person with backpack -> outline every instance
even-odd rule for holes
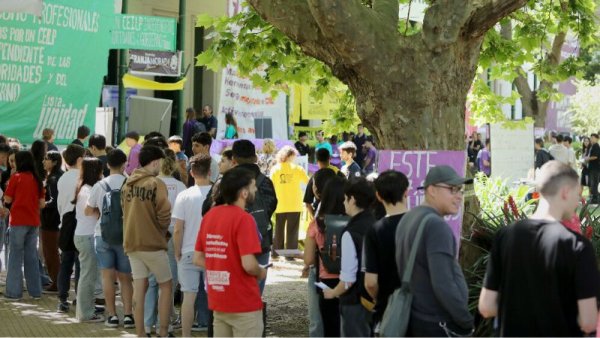
[[[307,269],[308,287],[308,302],[309,332],[309,337],[320,337],[324,336],[323,329],[323,324],[321,314],[319,307],[319,301],[320,295],[315,286],[315,282],[317,281],[317,272],[314,264],[310,265],[305,264],[304,274]],[[336,172],[332,169],[328,168],[322,168],[315,173],[311,179],[310,187],[313,191],[311,193],[315,198],[320,199],[320,194],[328,181],[336,176]],[[306,256],[307,249],[306,245],[312,246],[307,250],[313,253],[311,257],[315,255],[315,243],[313,239],[307,237],[305,241],[305,254]],[[319,152],[323,151],[329,159],[329,152],[324,149],[320,149]],[[313,217],[311,221],[315,218]]]
[[[111,174],[94,185],[89,196],[85,211],[86,215],[97,217],[97,221],[95,229],[95,248],[102,275],[102,281],[104,295],[106,302],[107,317],[105,325],[112,328],[118,327],[120,322],[116,312],[115,299],[116,292],[115,287],[115,275],[119,281],[124,310],[123,327],[127,329],[135,327],[132,309],[133,288],[130,262],[123,249],[123,223],[121,201],[121,190],[126,180],[124,173],[127,157],[121,149],[113,149],[107,155],[107,163]]]
[[[201,293],[198,301],[203,303],[198,311],[199,322],[197,328],[207,330],[208,322],[208,306],[206,302],[206,292],[204,288],[205,271],[193,264],[195,240],[199,231],[202,220],[202,215],[199,211],[211,188],[211,184],[209,179],[211,159],[208,155],[200,154],[192,157],[190,174],[194,177],[196,184],[178,195],[173,208],[172,217],[175,221],[173,238],[175,259],[177,259],[178,275],[183,295],[183,301],[181,307],[182,336],[187,337],[191,336],[194,319],[194,311],[197,294]]]
[[[341,234],[348,221],[345,211],[344,202],[344,187],[346,179],[337,175],[326,183],[322,194],[317,191],[321,201],[316,216],[309,225],[305,242],[304,260],[306,265],[315,265],[317,273],[316,281],[322,286],[317,289],[319,296],[319,307],[323,328],[323,337],[340,337],[340,307],[338,298],[327,299],[323,297],[323,284],[330,288],[334,288],[339,282],[341,254]],[[319,189],[317,180],[314,185]]]
[[[284,249],[284,239],[285,241],[285,249],[298,249],[298,235],[301,213],[303,208],[301,190],[301,184],[307,184],[310,179],[302,167],[294,163],[297,153],[296,149],[292,146],[288,145],[279,150],[276,157],[278,162],[271,170],[270,177],[273,182],[278,202],[275,214],[276,223],[272,257],[278,257],[276,251],[280,249]],[[286,257],[287,260],[293,260],[293,257]]]
[[[364,240],[362,256],[362,269],[365,273],[364,282],[367,292],[376,300],[373,315],[373,330],[376,335],[380,332],[378,327],[386,308],[389,296],[402,285],[395,266],[395,235],[398,224],[407,211],[407,190],[409,186],[409,182],[406,176],[398,171],[389,170],[382,173],[374,182],[377,200],[381,202],[385,209],[385,216],[368,229]]]
[[[535,141],[534,145],[535,151],[535,169],[539,169],[540,168],[547,162],[554,159],[554,157],[545,149],[544,148],[544,142],[542,138],[536,138]]]
[[[68,299],[71,282],[71,276],[75,267],[75,291],[77,289],[80,273],[80,266],[78,257],[78,253],[73,241],[74,233],[77,222],[75,216],[75,210],[74,206],[71,202],[75,197],[75,187],[79,178],[80,172],[85,150],[82,146],[75,144],[69,144],[63,154],[68,170],[59,179],[57,185],[58,194],[57,199],[57,206],[61,221],[59,231],[60,265],[57,284],[58,290],[58,312],[69,312],[70,306]]]
[[[346,214],[352,217],[342,231],[341,240],[341,265],[339,283],[333,288],[323,290],[324,299],[339,298],[340,304],[341,335],[345,337],[353,336],[360,337],[366,337],[371,335],[371,313],[373,301],[364,288],[364,274],[361,270],[363,240],[367,231],[376,221],[370,209],[375,200],[375,194],[372,185],[363,177],[349,180],[344,187],[344,205]]]

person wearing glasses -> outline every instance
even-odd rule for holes
[[[412,306],[407,336],[419,337],[458,336],[470,335],[473,331],[473,318],[468,308],[468,291],[464,276],[457,260],[458,247],[457,241],[443,217],[458,214],[463,202],[463,184],[472,184],[472,179],[461,178],[451,167],[442,165],[430,169],[420,190],[424,190],[425,200],[423,204],[407,212],[398,225],[395,236],[396,250],[396,264],[399,276],[404,275],[404,269],[413,245],[418,245],[414,266],[410,282],[411,290],[413,295]],[[420,226],[424,227],[420,241],[415,241],[417,231]],[[420,222],[428,215],[433,215],[424,223]]]

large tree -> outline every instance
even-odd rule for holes
[[[242,73],[251,73],[249,65],[262,63],[264,72],[252,76],[256,82],[265,81],[277,84],[277,79],[283,79],[282,72],[290,72],[300,79],[308,72],[330,72],[349,87],[355,99],[358,116],[384,149],[464,149],[464,122],[466,97],[475,75],[485,34],[503,18],[525,5],[527,0],[430,0],[422,25],[415,29],[398,16],[400,3],[409,1],[387,0],[360,1],[352,0],[247,0],[256,14],[244,14],[236,19],[241,25],[240,34],[245,36],[241,45],[233,46],[228,41],[233,35],[220,39],[210,52],[199,57],[199,64],[223,65],[235,57]],[[326,65],[326,69],[297,56],[297,52],[310,56]],[[274,52],[289,55],[288,59],[268,59]],[[202,16],[200,24],[209,25],[214,24],[219,32],[219,23],[209,22]],[[277,51],[266,51],[269,43],[277,46]],[[265,26],[259,22],[261,18],[270,24]],[[282,37],[291,41],[282,43]]]

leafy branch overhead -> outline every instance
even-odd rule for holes
[[[401,149],[430,148],[445,149],[462,148],[463,133],[459,125],[463,123],[467,93],[472,86],[477,68],[491,68],[494,76],[511,81],[521,76],[527,64],[540,73],[539,78],[552,83],[577,71],[578,63],[573,60],[557,64],[553,53],[559,43],[547,38],[566,29],[582,37],[583,43],[593,43],[593,0],[579,0],[563,3],[558,0],[428,0],[422,23],[416,23],[399,16],[401,6],[414,2],[407,0],[247,0],[247,9],[231,18],[212,18],[201,16],[197,23],[209,29],[212,42],[208,50],[197,57],[197,64],[216,70],[229,64],[237,67],[240,74],[248,77],[265,90],[282,89],[288,91],[292,84],[311,84],[316,96],[323,95],[337,79],[346,85],[353,96],[359,118],[382,145]],[[517,100],[515,94],[508,99],[484,100],[474,95],[482,111],[494,112],[484,105]],[[535,89],[535,97],[550,98],[551,90]],[[445,137],[433,138],[427,136],[440,129],[449,131]],[[403,133],[393,133],[390,126],[401,128]],[[478,90],[479,94],[489,97],[490,91]],[[511,22],[509,34],[502,27]]]
[[[578,56],[580,49],[597,49],[598,33],[595,15],[596,3],[592,0],[571,1],[563,0],[543,0],[541,1],[529,1],[525,7],[504,19],[496,30],[491,30],[486,36],[482,49],[479,67],[481,72],[488,69],[488,80],[503,80],[513,84],[513,92],[520,96],[524,115],[535,120],[536,124],[543,127],[549,102],[562,99],[556,88],[557,84],[571,77],[582,77],[586,61]],[[470,107],[481,120],[494,119],[488,114],[490,109],[481,105]],[[473,98],[473,102],[492,102],[498,99],[496,93],[480,93]],[[567,46],[574,55],[569,56],[563,55],[563,50]],[[535,81],[527,77],[527,70],[535,74]]]

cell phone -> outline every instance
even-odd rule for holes
[[[264,269],[267,269],[273,266],[273,263],[268,263],[270,264],[264,265],[259,264],[260,267]]]

